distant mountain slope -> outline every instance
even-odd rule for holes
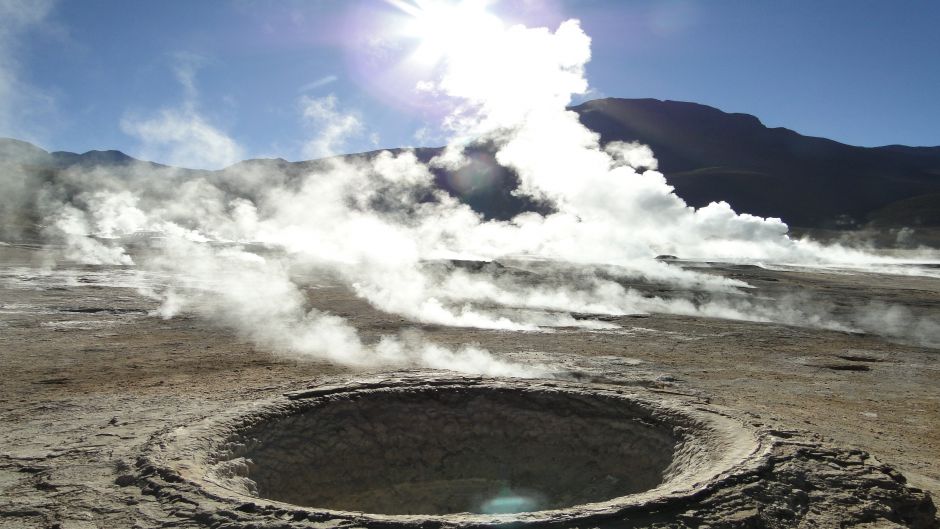
[[[660,162],[660,169],[682,198],[695,207],[719,200],[728,201],[736,211],[781,218],[792,226],[808,228],[850,228],[869,223],[880,228],[904,226],[940,226],[940,147],[912,147],[893,145],[875,148],[854,147],[823,138],[804,136],[784,128],[767,128],[753,115],[727,113],[701,104],[647,99],[601,99],[572,107],[585,125],[599,134],[602,141],[637,141],[651,146]],[[35,191],[54,181],[56,191],[66,199],[80,191],[81,179],[68,175],[97,168],[108,170],[122,178],[183,179],[202,176],[224,187],[241,190],[249,195],[263,188],[265,179],[293,178],[324,167],[322,160],[291,162],[280,159],[247,160],[220,171],[179,169],[134,159],[119,151],[59,152],[49,153],[26,142],[0,138],[0,235],[15,236],[22,232],[35,232],[42,214],[32,207]],[[550,211],[550,206],[511,194],[518,181],[513,172],[496,165],[491,149],[476,146],[468,152],[471,163],[457,172],[434,170],[437,184],[489,218],[507,219],[523,211]],[[437,148],[420,148],[415,151],[418,158],[427,162],[441,151]],[[379,151],[346,156],[350,157],[372,157]],[[271,176],[246,178],[246,174]]]
[[[764,216],[780,217],[792,225],[808,227],[838,227],[864,223],[872,213],[898,201],[940,192],[940,147],[889,146],[874,148],[854,147],[823,138],[804,136],[786,128],[767,128],[753,115],[727,113],[700,104],[648,99],[601,99],[573,107],[584,124],[601,135],[602,141],[637,141],[651,146],[660,162],[660,168],[680,196],[693,206],[702,206],[717,200],[726,200],[738,211]],[[916,225],[933,222],[938,216],[923,213],[905,219],[902,211],[895,211],[891,222]]]

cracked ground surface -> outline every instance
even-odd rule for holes
[[[189,517],[164,496],[144,493],[137,461],[154,434],[215,415],[239,405],[344,376],[372,376],[327,363],[290,359],[258,349],[229,330],[186,315],[167,320],[149,314],[158,304],[121,279],[126,270],[73,266],[44,267],[39,251],[28,248],[0,247],[0,363],[4,371],[0,402],[0,527],[195,527],[228,523],[218,519]],[[781,481],[757,481],[750,489],[755,497],[780,495],[776,483],[797,483],[807,474],[800,461],[818,460],[833,473],[812,473],[818,481],[803,501],[806,508],[798,523],[777,526],[841,526],[832,509],[814,514],[814,497],[845,481],[844,462],[856,459],[866,464],[854,467],[862,474],[888,464],[891,469],[869,479],[884,483],[877,488],[863,478],[855,492],[843,491],[845,503],[867,490],[901,490],[898,472],[910,486],[940,496],[940,353],[934,349],[876,337],[779,325],[656,314],[642,318],[613,318],[620,330],[596,332],[562,328],[550,333],[520,333],[420,325],[374,309],[343,286],[327,284],[310,291],[310,305],[348,318],[366,340],[407,328],[418,328],[434,342],[455,345],[474,342],[496,354],[522,362],[550,363],[584,381],[645,388],[715,403],[783,428],[804,430],[824,448],[794,446],[786,450],[804,451],[799,457],[783,457],[775,463]],[[721,266],[715,272],[743,279],[767,295],[797,288],[837,304],[862,305],[873,299],[902,304],[923,315],[940,317],[940,279],[869,274],[842,275]],[[700,526],[705,515],[722,511],[726,526],[761,527],[770,515],[720,495],[684,513],[667,513],[645,526]],[[907,524],[884,513],[856,523],[861,527],[895,527]]]

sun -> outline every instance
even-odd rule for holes
[[[386,0],[406,16],[399,29],[403,36],[418,40],[418,45],[410,59],[419,64],[433,65],[451,56],[466,55],[470,53],[490,36],[498,34],[504,27],[503,21],[487,10],[494,0]]]

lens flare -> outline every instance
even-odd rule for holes
[[[514,514],[535,511],[539,509],[542,502],[533,495],[526,495],[520,494],[510,489],[506,488],[501,491],[499,495],[484,502],[479,508],[479,512],[486,514]]]
[[[458,169],[447,174],[445,178],[450,189],[458,194],[465,200],[469,200],[478,195],[487,193],[492,188],[500,170],[494,158],[484,153],[471,153],[466,155],[466,159],[464,165]]]

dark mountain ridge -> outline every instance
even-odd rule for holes
[[[650,146],[659,160],[659,168],[680,197],[696,208],[718,200],[728,201],[737,212],[781,218],[792,226],[808,228],[847,229],[865,225],[883,227],[940,227],[940,147],[912,147],[897,145],[870,148],[851,146],[824,138],[805,136],[785,128],[768,128],[757,118],[747,114],[729,113],[701,104],[650,99],[609,99],[589,101],[571,108],[587,127],[599,134],[602,143],[613,141],[636,141]],[[279,158],[247,160],[218,171],[179,169],[135,159],[119,151],[91,151],[81,154],[59,151],[51,153],[19,140],[0,139],[0,189],[6,197],[23,195],[26,180],[41,184],[75,169],[112,168],[160,178],[161,174],[189,177],[206,176],[223,185],[239,186],[239,174],[248,171],[270,172],[289,179],[323,168],[323,160],[291,162]],[[511,194],[518,181],[513,172],[496,165],[492,149],[484,145],[468,149],[470,164],[454,173],[435,169],[436,184],[489,218],[507,219],[523,211],[550,211],[550,206]],[[25,221],[0,199],[0,219],[4,224],[36,222],[35,218]],[[417,148],[414,154],[425,163],[438,154],[441,148]],[[350,159],[375,156],[379,151],[345,156]],[[23,206],[26,196],[11,202]]]
[[[870,148],[851,146],[824,138],[804,136],[786,128],[768,128],[752,115],[728,113],[700,104],[648,99],[601,99],[573,107],[584,124],[601,135],[601,141],[637,141],[650,145],[660,162],[660,168],[680,196],[696,208],[717,200],[728,201],[737,211],[782,218],[791,225],[807,227],[854,227],[869,221],[876,221],[878,210],[897,201],[940,192],[940,147],[889,146]],[[929,219],[915,218],[894,220],[906,225],[922,225]]]

